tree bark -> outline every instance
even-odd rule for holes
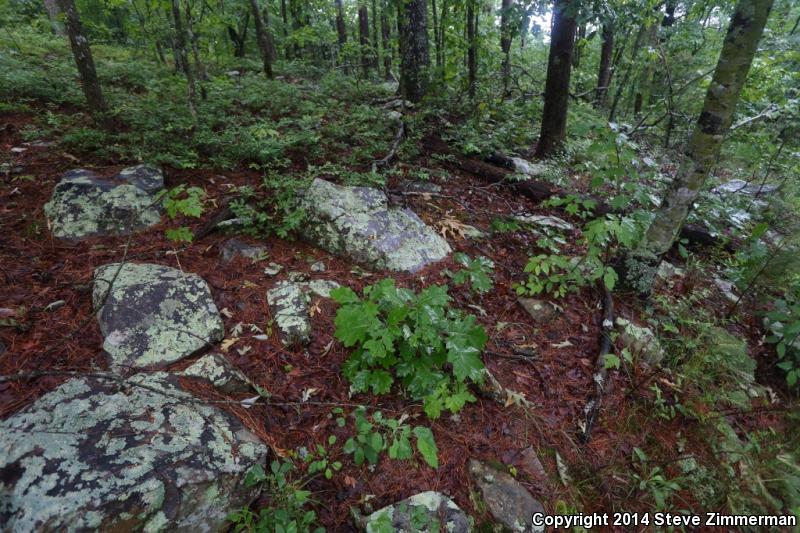
[[[384,2],[381,11],[381,36],[383,56],[384,76],[386,80],[392,80],[392,75],[391,71],[392,63],[392,49],[390,43],[391,38],[389,21],[388,6],[386,2]]]
[[[65,17],[66,29],[88,107],[91,114],[96,115],[106,112],[107,108],[97,76],[89,42],[84,33],[77,9],[73,0],[59,0],[59,6]]]
[[[477,11],[475,8],[475,0],[467,0],[466,20],[467,32],[467,45],[468,43],[467,53],[468,89],[469,98],[474,101],[476,93],[477,77]]]
[[[549,157],[562,147],[566,137],[566,128],[572,56],[576,30],[577,0],[556,0],[554,6],[554,20],[548,62],[547,76],[545,85],[544,104],[540,136],[536,151],[536,157],[541,158]]]
[[[412,102],[418,102],[426,95],[428,87],[429,51],[427,28],[427,0],[406,0],[398,4],[398,22],[401,65],[401,92],[405,98]]]
[[[649,294],[657,267],[665,253],[671,248],[718,157],[724,136],[730,128],[738,99],[749,70],[774,0],[739,0],[730,22],[712,81],[707,91],[703,107],[687,147],[685,155],[675,178],[667,191],[644,238],[635,251],[627,257],[623,266],[624,278],[629,286],[642,294]]]
[[[502,60],[501,73],[504,95],[508,94],[508,88],[510,77],[510,54],[512,39],[511,23],[510,22],[511,10],[513,6],[513,0],[502,0],[501,9],[500,36],[500,43],[501,51],[503,56]]]
[[[255,24],[257,40],[262,59],[264,72],[268,79],[273,79],[272,58],[270,47],[270,39],[268,33],[268,29],[265,25],[258,2],[258,0],[250,0],[250,4]]]
[[[634,115],[637,116],[641,113],[643,107],[648,104],[656,60],[648,56],[645,60],[645,65],[641,73],[634,98]],[[655,47],[658,34],[658,24],[650,24],[646,38],[648,48]]]
[[[599,109],[605,106],[606,102],[606,98],[611,78],[611,69],[612,57],[614,46],[614,30],[611,22],[605,22],[602,27],[602,43],[601,47],[600,60],[594,106]]]
[[[624,75],[622,79],[618,84],[609,113],[608,121],[611,122],[615,121],[617,109],[621,99],[623,91],[628,84],[637,57],[648,28],[647,22],[641,24],[637,34],[631,54],[630,62],[627,67]]]
[[[193,119],[196,123],[197,116],[196,107],[196,91],[194,75],[188,58],[186,38],[183,27],[180,11],[179,0],[171,0],[171,5],[173,20],[175,27],[175,50],[178,63],[187,80],[188,100],[189,109]]]
[[[573,68],[578,69],[580,66],[582,53],[584,45],[583,40],[586,36],[586,23],[585,22],[578,26],[577,31],[575,48],[573,54],[572,60],[572,64]]]
[[[367,5],[364,0],[360,0],[358,11],[359,33],[359,39],[362,70],[363,76],[366,77],[369,75],[369,71],[371,64],[371,54],[369,48],[370,43],[369,39],[369,25]]]
[[[377,9],[376,0],[371,0],[371,10],[372,52],[372,67],[378,70],[378,57],[379,53],[378,32],[378,26]]]

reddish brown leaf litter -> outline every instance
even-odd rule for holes
[[[389,274],[355,275],[351,264],[298,241],[241,238],[267,247],[269,257],[264,263],[241,259],[222,265],[218,246],[228,237],[216,232],[186,247],[166,240],[164,229],[186,223],[198,226],[203,220],[164,222],[129,239],[125,238],[95,238],[73,243],[55,240],[49,235],[42,209],[61,173],[81,165],[110,176],[125,166],[84,158],[79,163],[56,147],[31,147],[2,161],[20,168],[2,177],[0,192],[0,263],[2,267],[1,308],[12,314],[18,326],[0,328],[0,338],[8,350],[0,356],[0,374],[102,370],[108,366],[101,352],[102,338],[91,308],[91,274],[96,266],[121,260],[158,263],[196,273],[208,282],[218,307],[227,311],[224,320],[228,339],[237,323],[243,325],[239,340],[226,350],[226,356],[271,397],[269,406],[261,403],[247,409],[236,403],[248,395],[225,397],[210,387],[186,377],[184,385],[203,398],[220,402],[280,454],[326,444],[331,434],[339,440],[328,450],[345,465],[330,481],[318,478],[310,483],[320,520],[330,531],[352,530],[348,508],[366,503],[374,509],[424,490],[440,490],[453,496],[458,505],[475,515],[466,465],[470,458],[512,462],[521,473],[518,479],[551,510],[557,500],[578,503],[584,512],[651,510],[612,472],[629,470],[632,448],[648,445],[664,452],[657,460],[674,461],[676,434],[684,435],[696,454],[710,454],[690,423],[680,418],[657,426],[630,395],[632,384],[615,372],[599,424],[588,447],[577,444],[577,423],[593,389],[592,376],[598,345],[598,296],[588,290],[559,301],[564,313],[557,320],[537,326],[517,303],[513,284],[522,280],[522,271],[537,239],[526,231],[500,234],[475,242],[447,236],[454,248],[471,256],[486,255],[495,262],[494,289],[486,296],[474,296],[463,287],[451,287],[454,305],[478,316],[490,337],[483,360],[505,387],[523,394],[534,407],[527,411],[480,398],[456,415],[428,421],[420,408],[400,395],[351,395],[339,369],[349,354],[333,337],[336,304],[326,299],[314,300],[312,340],[307,348],[285,348],[272,333],[268,340],[256,340],[251,325],[269,333],[271,318],[265,292],[291,271],[308,272],[312,278],[334,280],[358,291]],[[395,416],[408,412],[415,424],[431,425],[439,450],[440,467],[433,470],[420,461],[393,461],[384,455],[375,467],[356,467],[340,446],[354,431],[351,423],[339,428],[331,411],[339,403],[348,413],[358,402]],[[548,213],[532,203],[469,177],[451,174],[439,195],[395,196],[437,227],[446,216],[488,231],[492,217],[517,212]],[[183,182],[204,187],[217,206],[231,197],[231,186],[259,185],[260,174],[247,170],[229,171],[164,169],[168,188]],[[0,382],[0,416],[8,416],[67,379],[58,374]],[[445,271],[459,269],[451,258],[413,275],[393,275],[399,285],[419,290],[432,283],[448,283]],[[30,119],[29,115],[5,115],[0,136],[3,154],[22,143],[18,132]],[[534,450],[549,478],[545,482],[525,474],[521,451]],[[573,484],[564,486],[557,473],[555,452],[570,466]],[[271,260],[285,267],[276,277],[264,276],[263,267]],[[530,362],[505,357],[522,348],[536,353]],[[753,425],[768,425],[776,420],[768,415],[750,417]],[[310,273],[310,264],[321,259],[328,267],[323,273]],[[638,311],[617,301],[618,314],[634,316]],[[566,252],[581,252],[572,238]],[[64,301],[56,310],[46,310],[49,303]],[[387,187],[396,189],[400,178],[393,177]],[[438,165],[433,159],[420,162],[433,169]],[[186,367],[191,361],[181,361],[173,369]],[[635,394],[649,395],[646,386]]]

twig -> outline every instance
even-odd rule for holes
[[[393,161],[395,159],[397,150],[405,134],[405,124],[401,117],[399,121],[399,126],[389,152],[385,157],[379,160],[373,161],[372,172],[374,173],[381,169],[388,167]]]
[[[611,333],[614,327],[613,300],[610,293],[602,281],[598,283],[601,291],[603,311],[600,338],[600,347],[593,376],[595,387],[594,395],[589,401],[584,409],[585,418],[582,424],[580,439],[585,445],[589,440],[593,429],[599,417],[603,399],[606,390],[608,369],[605,364],[605,356],[612,351]]]

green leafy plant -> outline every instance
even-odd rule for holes
[[[450,299],[444,286],[433,285],[416,294],[412,290],[396,287],[394,279],[385,279],[364,289],[363,299],[350,289],[343,286],[331,292],[332,298],[340,305],[335,318],[335,335],[347,348],[355,348],[343,366],[343,373],[351,383],[351,389],[355,392],[371,391],[376,394],[386,394],[397,380],[413,399],[423,400],[425,413],[432,418],[437,418],[445,408],[456,413],[468,402],[476,400],[467,389],[467,382],[482,382],[484,369],[480,354],[488,338],[484,330],[476,321],[476,317],[448,308]]]
[[[251,488],[261,485],[265,493],[269,495],[269,505],[255,512],[247,507],[228,515],[227,519],[233,523],[233,531],[239,532],[244,531],[254,533],[276,533],[295,532],[299,533],[324,532],[324,528],[315,526],[317,519],[316,513],[306,508],[310,500],[310,491],[302,489],[302,484],[289,478],[290,473],[295,469],[291,462],[281,462],[276,460],[271,463],[269,472],[265,472],[261,465],[256,465],[249,470],[244,480],[245,486]]]
[[[189,217],[198,218],[204,213],[204,201],[206,194],[202,188],[196,187],[187,187],[184,183],[171,189],[163,194],[163,206],[168,217],[173,220],[180,215]],[[174,241],[181,242],[191,242],[193,238],[193,234],[189,228],[185,226],[167,229],[165,233],[168,238]]]
[[[341,470],[343,464],[339,461],[333,461],[330,457],[327,449],[321,445],[317,445],[314,450],[306,450],[302,453],[303,459],[308,465],[308,474],[313,475],[322,472],[326,479],[332,479],[334,472]],[[328,445],[331,446],[335,444],[338,439],[332,435],[328,439]]]
[[[774,302],[774,310],[765,315],[769,322],[769,328],[772,334],[766,338],[767,342],[774,344],[780,361],[777,365],[786,373],[787,384],[791,387],[795,387],[800,379],[800,327],[800,298],[790,290],[783,299],[779,299]]]
[[[412,432],[416,440],[417,449],[427,464],[434,468],[438,468],[438,449],[432,431],[424,426],[416,426],[412,429],[406,422],[408,415],[404,414],[398,419],[384,417],[380,410],[373,413],[370,421],[365,408],[360,407],[352,413],[356,429],[356,434],[345,442],[343,451],[348,454],[352,454],[356,465],[362,465],[365,460],[371,464],[377,464],[381,452],[386,451],[391,459],[405,460],[413,458],[411,439]]]
[[[473,291],[482,294],[489,292],[493,286],[493,282],[490,276],[495,264],[489,259],[483,256],[471,259],[466,254],[459,252],[452,257],[464,268],[454,273],[450,273],[451,280],[458,285],[464,285],[468,283]]]

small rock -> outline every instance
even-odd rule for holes
[[[11,153],[18,154],[25,153],[23,152],[27,151],[27,148],[19,147],[14,147],[10,149]]]
[[[103,347],[110,357],[112,369],[119,370],[127,368],[160,367],[182,359],[223,338],[224,330],[222,320],[205,281],[197,275],[156,264],[114,263],[97,268],[94,274],[93,303],[104,339]]]
[[[364,527],[367,533],[383,533],[389,531],[397,533],[430,533],[437,532],[460,533],[467,533],[472,531],[472,519],[465,513],[448,497],[440,492],[428,491],[417,494],[406,499],[378,510],[368,516]]]
[[[410,180],[405,182],[401,186],[402,190],[409,192],[427,194],[438,194],[442,192],[442,187],[435,183],[428,181],[412,181]]]
[[[521,158],[515,157],[511,157],[515,172],[521,174],[532,177],[536,177],[546,172],[547,168],[545,165],[531,162]]]
[[[287,274],[287,279],[292,282],[298,283],[299,282],[303,282],[309,280],[310,277],[308,273],[297,271],[292,271]]]
[[[475,459],[469,461],[469,473],[472,480],[477,486],[480,492],[484,503],[495,520],[513,532],[525,533],[544,532],[544,526],[536,527],[532,525],[532,517],[534,513],[544,513],[544,507],[517,481],[509,474],[493,468]]]
[[[267,254],[267,248],[263,246],[251,245],[234,238],[226,241],[220,246],[220,253],[223,263],[228,263],[239,256],[255,261],[259,259],[264,258]]]
[[[537,324],[542,324],[550,322],[558,317],[558,313],[555,307],[546,301],[532,298],[519,298],[518,303],[524,308]]]
[[[270,276],[274,276],[278,274],[283,268],[283,266],[274,262],[270,262],[264,269],[264,274]]]
[[[519,222],[541,226],[551,227],[565,231],[575,231],[575,226],[558,217],[553,216],[549,216],[529,214],[523,214],[521,215],[514,215],[513,218]]]
[[[326,270],[326,266],[324,262],[320,261],[314,263],[310,266],[310,270],[313,272],[323,272]]]
[[[624,348],[628,349],[632,355],[652,366],[658,365],[665,355],[658,339],[650,328],[635,325],[628,320],[621,317],[616,317],[616,324],[620,329],[619,339]]]
[[[656,275],[659,278],[663,280],[668,280],[674,277],[684,277],[685,273],[684,269],[675,266],[667,261],[662,261],[659,265]]]
[[[63,300],[59,300],[52,302],[45,306],[44,311],[49,312],[55,311],[56,310],[64,306],[67,303]]]
[[[402,113],[398,111],[394,110],[387,110],[386,115],[387,119],[394,121],[400,121],[402,118]]]
[[[303,290],[316,296],[323,298],[330,298],[330,292],[334,289],[341,287],[341,284],[335,281],[329,280],[313,280],[302,284]]]
[[[273,319],[279,330],[282,342],[286,345],[291,345],[296,343],[307,344],[310,340],[311,324],[309,314],[307,299],[299,284],[282,280],[266,293]]]
[[[548,476],[536,452],[532,446],[528,446],[519,453],[515,462],[520,466],[521,470],[533,480],[542,485],[546,485],[548,482]]]
[[[755,183],[750,183],[740,179],[733,179],[714,188],[712,191],[718,194],[733,194],[737,193],[752,196],[757,196],[765,194],[770,194],[774,192],[778,189],[778,185]]]
[[[733,303],[739,302],[739,297],[736,293],[734,284],[728,281],[718,277],[714,275],[713,280],[714,284],[726,299]]]
[[[250,390],[252,386],[248,378],[232,365],[223,355],[216,353],[212,353],[204,356],[188,367],[181,374],[185,376],[200,378],[209,381],[218,389],[223,392],[230,393],[237,393],[246,392]]]

